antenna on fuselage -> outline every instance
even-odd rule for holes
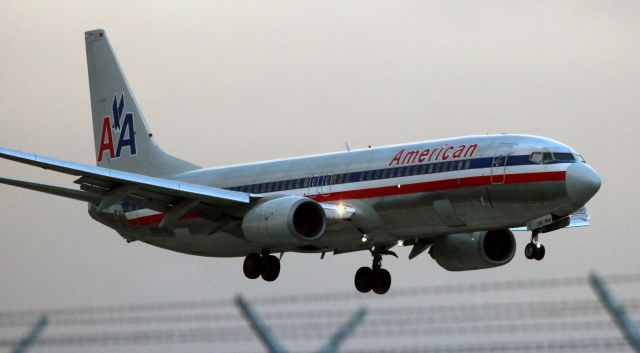
[[[346,149],[348,152],[351,151],[348,141],[345,141],[345,145]]]

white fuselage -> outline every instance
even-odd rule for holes
[[[544,215],[565,216],[584,206],[579,196],[569,190],[567,184],[568,174],[587,173],[590,169],[570,147],[546,138],[523,135],[494,135],[490,136],[474,136],[390,146],[199,170],[165,177],[170,179],[245,192],[264,197],[287,195],[304,196],[320,202],[349,206],[376,215],[359,224],[356,219],[348,225],[340,223],[330,225],[322,238],[304,245],[294,244],[268,249],[272,252],[292,251],[309,252],[362,250],[377,244],[387,244],[398,241],[442,236],[447,234],[506,228],[525,225],[530,220]],[[157,228],[163,214],[133,205],[125,204],[100,213],[90,212],[93,217],[119,231],[123,236],[175,251],[206,256],[241,256],[261,250],[242,238],[237,222],[229,228],[229,218],[221,219],[185,216],[170,228]],[[369,233],[370,243],[361,242],[363,233]],[[217,224],[228,224],[222,229]]]

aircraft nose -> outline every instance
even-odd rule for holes
[[[597,193],[601,185],[601,180],[599,175],[591,167],[584,163],[572,163],[567,170],[565,183],[569,199],[577,206],[581,207]]]

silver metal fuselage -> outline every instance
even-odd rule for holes
[[[292,243],[269,249],[270,252],[308,252],[364,250],[376,245],[389,244],[404,240],[439,237],[448,234],[510,228],[524,225],[529,221],[549,214],[560,217],[568,215],[582,207],[599,187],[599,177],[587,164],[579,160],[559,160],[537,163],[529,158],[533,152],[550,152],[577,156],[576,151],[561,143],[543,137],[504,134],[487,136],[472,136],[374,148],[198,170],[165,177],[185,182],[242,191],[265,197],[287,195],[303,196],[325,203],[333,203],[353,207],[366,214],[360,221],[331,223],[322,238],[304,245]],[[163,215],[149,210],[126,206],[117,212],[90,212],[92,217],[113,228],[128,239],[136,239],[162,248],[195,255],[225,257],[241,256],[262,250],[244,239],[238,230],[218,226],[218,222],[200,217],[186,217],[166,229],[157,226]],[[362,243],[363,233],[367,233],[369,241]],[[229,219],[223,219],[220,224],[229,224]]]

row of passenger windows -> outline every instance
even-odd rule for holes
[[[230,190],[252,193],[266,193],[287,190],[311,188],[363,181],[367,181],[409,176],[424,174],[438,173],[458,170],[469,169],[472,160],[461,160],[403,167],[389,168],[358,172],[344,173],[331,175],[311,177],[249,185],[234,187],[230,188]]]

